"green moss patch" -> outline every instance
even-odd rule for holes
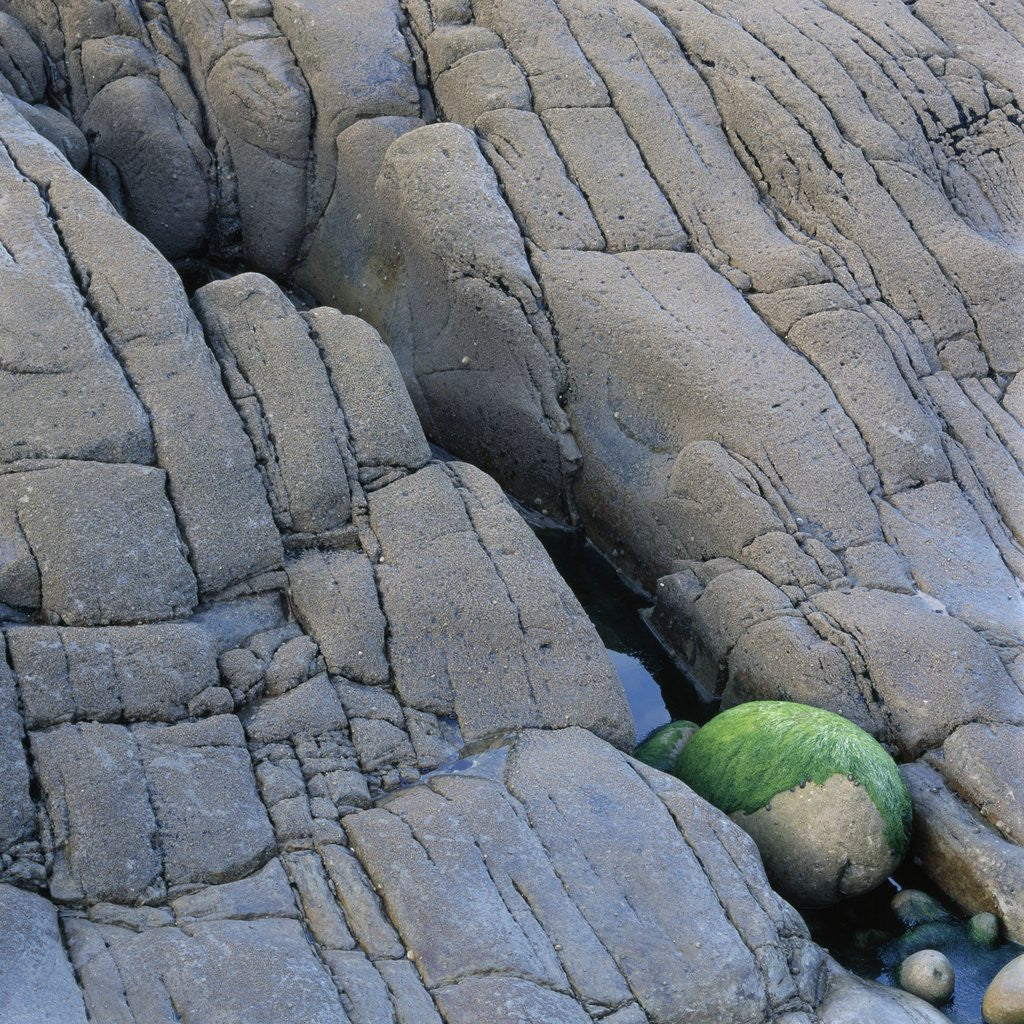
[[[775,795],[808,782],[820,785],[835,774],[845,774],[864,787],[881,815],[885,828],[885,838],[894,852],[902,858],[909,844],[912,815],[910,796],[894,761],[876,740],[853,723],[829,711],[790,702],[765,701],[739,705],[720,714],[703,727],[684,748],[675,765],[675,774],[694,790],[725,813],[752,813],[768,804]]]
[[[679,756],[689,741],[699,728],[695,723],[685,720],[676,720],[656,729],[634,750],[634,757],[641,761],[666,773],[673,773]]]

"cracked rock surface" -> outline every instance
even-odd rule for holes
[[[169,264],[19,111],[0,98],[0,281],[4,296],[0,383],[0,1012],[2,1024],[477,1024],[698,1021],[827,1024],[867,1012],[887,1021],[923,1024],[943,1019],[926,1006],[850,978],[813,944],[800,917],[769,888],[751,840],[681,783],[630,759],[634,725],[620,685],[594,628],[498,485],[479,469],[433,457],[393,357],[370,324],[332,308],[297,305],[268,278],[252,272],[213,281],[189,299]],[[103,96],[96,67],[133,70],[118,80],[161,97],[180,79],[135,38],[137,9],[104,7],[62,14],[66,64],[78,99]],[[4,45],[28,82],[33,48],[2,20]],[[232,48],[259,79],[269,28]],[[120,38],[89,36],[92,27],[124,29]]]
[[[1024,784],[1024,762],[977,738],[991,729],[1013,747],[1024,737],[1024,391],[1016,375],[1024,359],[1021,76],[1024,24],[1014,0],[783,0],[333,0],[1,0],[0,87],[10,103],[99,185],[116,208],[183,270],[239,260],[376,327],[392,351],[428,437],[488,471],[527,505],[580,520],[592,538],[657,595],[657,627],[726,701],[786,697],[830,708],[866,727],[903,760],[932,766],[942,799],[921,804],[922,819],[941,833],[965,814],[977,821],[977,850],[1019,857],[1021,834],[1005,804]],[[331,367],[330,328],[308,327],[322,355],[307,365],[294,353],[276,380],[262,364],[266,336],[231,345],[232,302],[201,313],[269,491],[272,517],[256,511],[259,481],[223,434],[224,394],[209,397],[211,362],[187,358],[195,328],[184,320],[170,343],[156,339],[175,311],[110,295],[89,217],[69,218],[59,181],[48,187],[55,222],[79,253],[68,267],[47,243],[20,258],[41,283],[23,301],[33,325],[13,368],[30,378],[0,436],[4,458],[81,458],[161,466],[196,576],[197,601],[259,571],[280,571],[277,533],[315,535],[326,496],[301,459],[344,457],[312,403],[308,423],[268,440],[268,408]],[[39,564],[61,552],[29,554],[23,535],[80,528],[74,508],[52,523],[30,502],[5,577],[17,608],[34,602]],[[479,536],[491,514],[466,497],[477,486],[451,467],[420,475],[407,507],[460,499]],[[181,614],[192,599],[186,576],[146,595],[152,615]],[[38,598],[46,614],[77,613],[81,581],[70,576]],[[155,524],[159,479],[138,474],[118,485]],[[168,363],[193,376],[186,402],[165,404],[153,388]],[[997,897],[1011,935],[1024,939],[1024,899],[1019,886]],[[435,671],[411,685],[431,707],[451,702]],[[383,539],[393,512],[385,493],[366,500]],[[377,572],[389,616],[408,615],[386,575]],[[222,522],[250,532],[250,543],[224,550]],[[68,326],[59,355],[44,344],[53,316]],[[20,493],[18,479],[0,488],[0,523]],[[263,333],[277,334],[282,315],[267,298]],[[96,346],[88,315],[101,319],[113,350]],[[356,475],[388,471],[368,449]],[[476,548],[451,568],[459,578],[482,556]],[[399,571],[433,576],[412,554]],[[218,502],[198,480],[223,482]],[[14,176],[10,193],[35,188]],[[969,910],[997,909],[979,896]]]

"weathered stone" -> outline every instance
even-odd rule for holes
[[[344,727],[348,721],[337,693],[324,672],[284,694],[261,701],[243,716],[246,732],[252,742],[271,742],[305,734],[314,734]]]
[[[304,918],[319,945],[328,950],[350,950],[355,948],[355,941],[338,906],[319,857],[316,853],[296,853],[286,857],[285,861],[293,883],[298,891]]]
[[[531,97],[529,86],[523,73],[503,48],[471,51],[437,76],[435,87],[438,102],[446,120],[472,128],[480,115],[490,110],[529,109]]]
[[[348,924],[360,946],[372,959],[405,957],[405,949],[383,909],[360,863],[348,849],[338,844],[324,844],[318,850]]]
[[[516,726],[586,724],[624,746],[634,740],[619,682],[593,643],[593,633],[564,584],[556,583],[553,594],[538,584],[551,585],[546,562],[536,541],[487,479],[467,468],[456,468],[454,480],[437,464],[370,494],[370,521],[383,552],[376,576],[390,630],[389,647],[398,695],[415,709],[440,714],[456,713],[464,736],[470,740]]]
[[[135,76],[116,79],[100,89],[91,101],[81,123],[95,155],[109,161],[118,179],[121,203],[127,216],[172,260],[190,257],[203,249],[211,203],[209,177],[211,160],[198,131],[178,109],[155,78]],[[180,205],[170,202],[172,195]]]
[[[591,107],[574,109],[551,109],[544,112],[542,119],[570,173],[589,203],[610,252],[686,248],[687,236],[671,207],[645,166],[641,155],[613,107]]]
[[[31,837],[35,830],[35,809],[30,794],[30,773],[23,744],[25,734],[14,677],[8,667],[4,642],[0,637],[0,773],[5,783],[0,789],[0,853],[6,853],[11,846]]]
[[[459,765],[362,813],[370,792],[414,781],[417,768],[454,757],[463,740],[508,728],[580,724],[628,746],[632,724],[592,630],[495,487],[464,467],[434,465],[397,374],[399,365],[430,438],[492,470],[532,508],[578,519],[624,570],[664,592],[657,626],[729,702],[771,695],[838,709],[903,752],[940,765],[920,797],[924,857],[963,903],[992,906],[1019,932],[1012,752],[1024,679],[1018,584],[1024,570],[1021,304],[1018,67],[1012,12],[965,2],[800,3],[529,0],[124,4],[6,2],[0,21],[1,319],[0,456],[7,478],[96,472],[158,478],[156,518],[132,514],[128,537],[158,568],[147,587],[110,583],[120,540],[89,525],[130,503],[85,486],[72,527],[51,530],[61,495],[49,495],[31,537],[18,506],[0,515],[0,615],[5,632],[53,638],[41,623],[171,623],[147,679],[141,642],[130,666],[74,637],[52,647],[0,712],[0,755],[14,764],[12,876],[50,892],[81,905],[62,920],[90,1018],[112,1024],[165,1020],[440,1021],[599,1019],[629,1024],[687,1014],[796,1024],[939,1019],[907,996],[861,985],[824,961],[790,911],[770,895],[749,842],[683,789],[593,740],[529,734]],[[436,901],[450,934],[438,937],[394,863],[378,898],[344,839],[337,815],[364,822],[403,815],[436,864],[407,836],[397,849],[431,883],[465,877],[514,940],[494,953],[447,890]],[[178,262],[190,284],[241,260],[308,291],[295,296],[367,315],[396,355],[386,356],[373,329],[248,278],[209,291],[255,286],[274,302],[234,322],[218,368],[175,274],[120,218],[127,216]],[[385,622],[305,595],[298,629],[300,583],[281,570],[291,560],[345,553],[377,573]],[[271,843],[257,856],[252,758],[279,842],[295,857],[321,846],[326,882],[309,859],[290,906]],[[74,600],[50,608],[55,573],[106,588],[118,612],[67,617]],[[38,843],[22,829],[30,805],[18,776],[21,693],[43,800]],[[190,769],[155,780],[142,770],[133,733],[170,739],[158,753]],[[238,799],[244,826],[190,848],[223,802]],[[163,903],[171,875],[189,883],[179,925]],[[219,720],[232,701],[245,709],[248,746]],[[316,944],[340,942],[334,898],[364,953]],[[378,685],[383,698],[338,700],[352,682]],[[288,439],[278,447],[256,403],[258,390]],[[31,976],[29,1006],[44,1015],[53,1000]],[[175,834],[148,807],[162,784]],[[71,170],[87,161],[113,208]],[[490,973],[493,955],[509,956],[530,973]],[[215,649],[225,682],[208,678]]]
[[[361,766],[364,771],[373,771],[388,765],[414,762],[415,756],[412,746],[405,732],[388,722],[380,720],[351,719],[351,727],[352,735]]]
[[[1024,877],[1024,851],[990,828],[977,812],[953,794],[936,771],[925,764],[919,762],[902,767],[902,772],[915,804],[915,848],[935,882],[960,905],[972,913],[984,911],[994,912],[1003,923],[1007,936],[1017,941],[1024,937],[1024,917],[1022,911],[1021,881]]]
[[[1024,769],[1024,728],[1009,725],[969,723],[960,727],[947,738],[942,747],[941,771],[953,788],[979,808],[983,816],[1006,836],[1019,844],[1024,844],[1024,811],[1017,796],[1020,791],[1021,774]]]
[[[384,649],[386,627],[370,561],[362,552],[309,550],[287,564],[291,599],[296,616],[318,645],[330,672],[362,683],[379,684],[388,682],[389,671]]]
[[[148,415],[161,466],[167,472],[169,497],[179,518],[202,590],[212,593],[280,564],[281,547],[256,470],[250,445],[222,387],[216,363],[189,308],[181,282],[159,255],[34,134],[10,129],[0,103],[0,122],[10,151],[29,180],[44,184],[54,222],[74,274],[83,281],[84,299],[103,324],[103,331]]]
[[[130,902],[159,893],[163,886],[158,824],[153,812],[140,752],[129,730],[122,726],[85,723],[76,725],[62,725],[50,731],[31,734],[31,745],[53,832],[54,860],[49,890],[56,898]]]
[[[223,715],[197,722],[168,726],[139,726],[133,729],[148,781],[151,802],[158,822],[165,880],[169,886],[227,881],[246,874],[264,863],[276,847],[267,815],[256,794],[255,782],[241,727],[235,716]]]
[[[273,495],[276,518],[284,528],[315,534],[343,525],[349,520],[350,498],[344,455],[348,442],[347,432],[326,372],[304,321],[281,291],[262,275],[246,274],[205,286],[192,299],[209,341],[224,369],[235,403],[239,407]]]
[[[209,634],[192,624],[171,623],[134,626],[84,629],[63,627],[14,627],[7,631],[8,647],[28,728],[39,728],[75,719],[173,721],[187,716],[189,701],[219,682],[215,647]]]
[[[137,933],[120,929],[105,929],[103,937],[119,974],[125,978],[122,998],[134,1020],[158,1020],[165,1006],[176,1006],[183,1019],[222,1020],[241,1015],[254,1024],[336,1024],[347,1020],[337,992],[308,942],[298,921],[272,917],[258,917],[252,920],[201,921],[182,928],[161,928]],[[92,986],[86,986],[86,1000],[90,1000]]]
[[[85,1024],[87,1017],[81,994],[62,944],[56,913],[51,904],[40,896],[0,883],[0,952],[4,965],[3,998],[0,1008],[4,1022],[37,1021],[41,1024]]]
[[[69,462],[31,471],[0,476],[0,539],[23,537],[38,580],[37,605],[49,621],[70,625],[99,625],[170,618],[191,612],[197,599],[195,578],[178,535],[174,514],[165,494],[166,476],[162,471],[146,467]],[[23,602],[19,592],[0,594],[15,607]],[[11,570],[0,562],[0,574]]]
[[[33,458],[75,458],[146,463],[153,460],[153,441],[147,417],[86,306],[62,247],[62,242],[35,181],[21,170],[10,151],[0,147],[0,182],[5,198],[6,211],[0,231],[0,265],[0,322],[3,326],[0,359],[0,463]],[[0,117],[5,135],[17,130],[18,119],[9,104],[0,99]],[[60,345],[52,345],[52,338],[60,337]],[[9,25],[18,25],[5,14]],[[22,123],[25,135],[31,131]]]
[[[392,467],[419,469],[430,459],[430,451],[394,357],[371,326],[357,317],[343,315],[331,308],[321,307],[308,312],[305,316],[343,410],[353,452],[363,477],[371,471]]]
[[[355,685],[342,685],[339,689],[339,695],[349,717],[368,719],[379,719],[400,727],[405,724],[405,715],[401,705],[395,696],[382,687],[375,687]]]
[[[280,860],[274,858],[264,867],[245,878],[236,881],[207,886],[172,900],[171,904],[178,919],[210,920],[251,919],[260,916],[300,918],[299,910]]]
[[[578,729],[555,733],[528,733],[515,743],[501,782],[440,775],[427,787],[404,790],[379,808],[349,816],[344,823],[358,856],[366,865],[428,986],[442,986],[452,999],[453,1011],[474,1020],[469,977],[497,973],[519,979],[518,998],[540,1000],[571,1021],[578,1008],[567,996],[574,988],[593,1001],[614,1005],[635,991],[649,1014],[669,1017],[676,1007],[715,1007],[738,1020],[744,1005],[762,1006],[780,996],[760,973],[751,951],[770,935],[785,906],[743,911],[740,931],[714,923],[729,920],[719,898],[738,901],[730,916],[751,896],[744,882],[725,897],[726,875],[715,879],[719,895],[705,882],[693,883],[721,840],[706,827],[690,791],[666,778],[667,792],[659,793],[611,748]],[[618,822],[628,819],[633,830],[639,828],[656,873],[634,881],[621,859],[633,856],[618,840]],[[688,891],[690,914],[669,924],[670,891]],[[677,968],[699,941],[705,970],[699,975]],[[585,777],[587,789],[603,794],[596,804],[577,784]],[[392,874],[416,878],[415,884],[395,886]],[[714,862],[734,865],[727,855]]]
[[[1006,672],[994,650],[960,619],[935,613],[922,601],[910,596],[855,589],[847,592],[831,591],[816,596],[812,602],[855,639],[894,728],[893,740],[909,755],[914,756],[939,743],[957,726],[976,719],[1019,722],[1024,716],[1024,698]],[[952,662],[945,652],[956,650],[956,660]],[[914,629],[908,636],[902,633],[912,622]],[[904,638],[896,644],[895,632]]]
[[[476,126],[481,135],[481,147],[495,169],[516,218],[524,227],[524,236],[544,249],[598,249],[603,247],[604,237],[579,186],[570,179],[539,117],[530,111],[498,110],[488,112],[477,118]]]

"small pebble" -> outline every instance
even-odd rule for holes
[[[972,942],[982,947],[992,947],[997,943],[999,936],[999,920],[993,913],[983,912],[974,915],[968,921],[966,926],[968,935]]]
[[[914,953],[903,961],[899,969],[899,983],[903,989],[937,1006],[947,1002],[952,995],[954,988],[954,973],[952,965],[946,956],[937,950],[927,949]]]

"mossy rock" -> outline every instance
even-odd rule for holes
[[[697,724],[684,720],[677,720],[657,728],[644,739],[634,750],[634,757],[641,761],[666,773],[673,773],[680,754],[700,728]]]
[[[999,940],[1000,928],[998,917],[990,912],[981,912],[972,916],[967,922],[966,928],[968,936],[973,943],[981,947],[990,948],[994,947]]]
[[[951,920],[926,922],[908,929],[904,934],[893,939],[883,945],[878,952],[879,958],[890,971],[897,971],[900,963],[915,953],[923,950],[934,949],[947,953],[953,951],[963,943],[964,935],[961,925]]]
[[[912,814],[910,796],[894,761],[875,739],[840,715],[788,701],[751,702],[727,710],[705,725],[683,749],[675,764],[675,774],[748,831],[759,846],[768,874],[779,889],[796,903],[806,906],[824,906],[875,887],[889,875],[905,854],[909,844]]]
[[[905,888],[896,894],[891,901],[891,908],[903,925],[907,928],[913,928],[924,923],[951,920],[951,916],[937,900],[927,893],[917,889]]]

